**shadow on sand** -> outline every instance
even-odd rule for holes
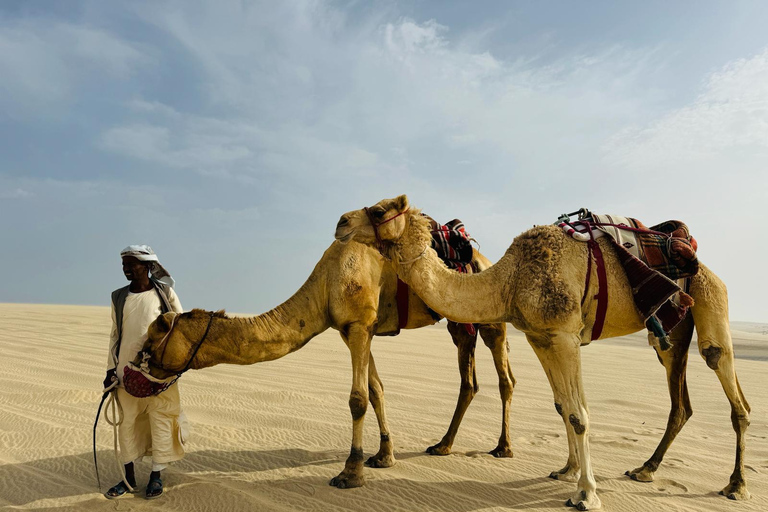
[[[139,494],[119,501],[120,509],[219,510],[283,510],[290,509],[341,510],[426,510],[440,512],[468,512],[490,508],[568,510],[562,505],[574,491],[573,484],[554,481],[543,475],[533,478],[519,478],[512,469],[507,482],[491,483],[475,480],[433,481],[386,477],[388,470],[366,468],[367,485],[359,489],[340,490],[328,485],[328,479],[341,470],[346,454],[339,452],[314,452],[298,449],[235,451],[205,450],[188,453],[184,460],[172,466],[165,474],[167,492],[161,501],[146,501]],[[18,507],[31,510],[55,507],[59,510],[115,510],[116,502],[105,499],[98,491],[91,452],[0,466],[0,506],[7,510]],[[104,449],[98,453],[103,491],[120,479],[113,452]],[[637,498],[661,498],[669,496],[648,485],[638,484],[630,493]],[[143,491],[149,469],[148,463],[137,467],[138,488]],[[328,466],[327,475],[301,475],[312,466]],[[605,484],[618,478],[598,478],[601,495],[605,497],[613,493]],[[399,461],[431,456],[422,453],[413,452],[398,454]],[[277,478],[257,477],[254,473],[276,470],[286,475]]]

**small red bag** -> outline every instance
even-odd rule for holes
[[[124,367],[123,384],[126,391],[133,396],[141,398],[158,395],[170,387],[178,379],[178,375],[167,381],[160,381],[150,376],[147,376],[144,372],[135,370],[131,364]]]

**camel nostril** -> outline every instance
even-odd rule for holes
[[[338,221],[337,228],[343,227],[347,225],[348,223],[348,219],[343,217]]]

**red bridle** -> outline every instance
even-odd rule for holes
[[[374,234],[376,238],[377,243],[377,247],[379,251],[383,256],[384,252],[384,247],[383,242],[379,234],[378,229],[381,226],[387,223],[408,212],[409,208],[398,214],[390,218],[380,222],[376,222],[369,210],[369,208],[365,206],[364,210],[373,228]]]

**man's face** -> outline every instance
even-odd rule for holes
[[[122,259],[122,268],[124,274],[129,281],[137,280],[148,276],[148,269],[146,265],[133,256],[124,256]]]

